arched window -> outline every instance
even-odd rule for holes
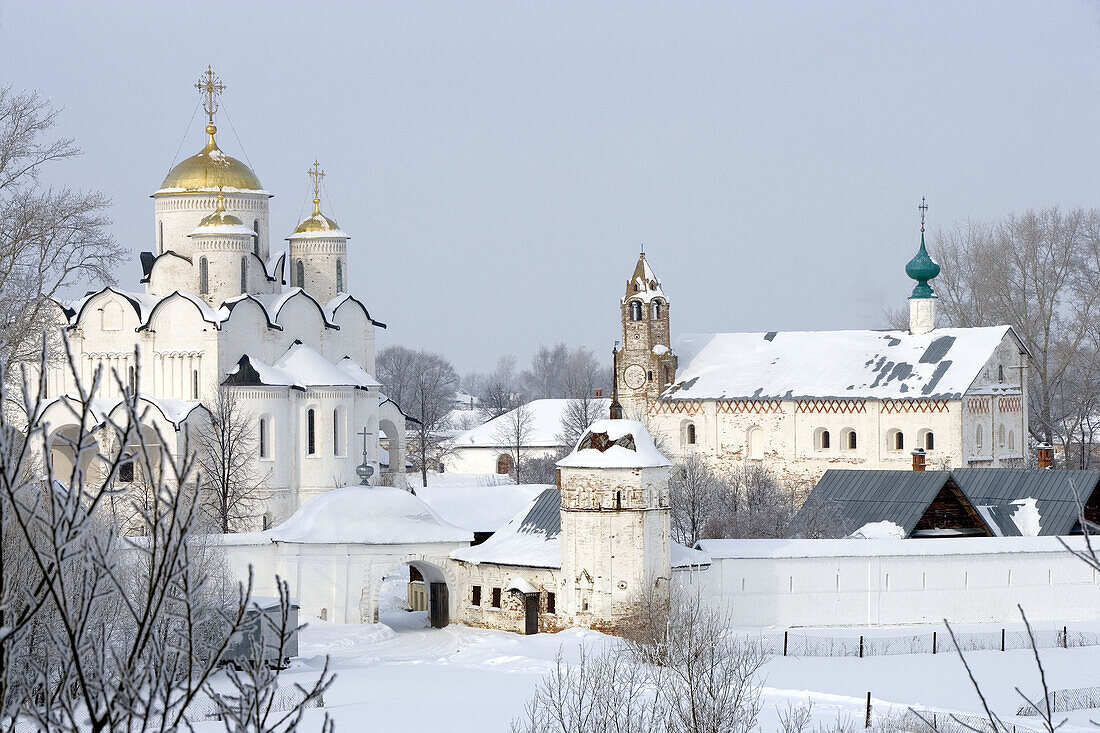
[[[192,399],[198,400],[199,396],[199,372],[197,369],[192,371]]]
[[[209,294],[209,283],[208,262],[206,257],[201,257],[199,264],[199,284],[200,294]]]
[[[828,450],[831,446],[831,436],[829,431],[825,429],[818,429],[815,438],[815,447],[820,450]]]
[[[128,366],[128,380],[127,382],[130,393],[133,394],[136,390],[136,374],[134,366]]]
[[[240,289],[242,293],[248,292],[247,271],[247,258],[242,256],[240,263]]]
[[[262,517],[262,529],[265,531],[271,527],[271,518],[270,514],[265,513]]]
[[[344,292],[342,262],[338,259],[336,262],[336,292]]]
[[[134,467],[134,463],[132,459],[127,456],[119,465],[117,476],[120,482],[129,483],[133,483],[135,474]]]
[[[101,329],[104,331],[116,331],[121,330],[122,326],[123,314],[122,306],[117,302],[112,300],[107,302],[103,307],[101,311]]]
[[[692,421],[688,420],[681,421],[680,430],[680,435],[681,445],[694,445],[697,441],[697,432],[696,427]]]
[[[1006,434],[1005,426],[1003,424],[998,427],[998,447],[1004,447]]]
[[[931,451],[935,449],[935,444],[934,433],[931,431],[927,431],[924,436],[924,446],[923,446],[926,451]]]
[[[662,308],[662,304],[660,300],[653,300],[652,307],[652,318],[656,320],[661,318]]]
[[[847,428],[841,432],[841,448],[844,450],[857,450],[857,435],[855,429]]]
[[[297,283],[298,287],[304,288],[304,265],[302,260],[297,260],[295,267],[295,271]]]
[[[500,455],[497,460],[496,469],[497,474],[506,475],[511,473],[515,465],[514,460],[510,454],[505,453]]]
[[[258,257],[260,252],[259,231],[259,224],[258,219],[254,221],[254,231],[256,235],[253,239],[253,250],[254,254]]]
[[[689,423],[687,427],[687,444],[696,444],[696,428],[693,423]]]
[[[975,445],[977,450],[981,450],[983,446],[983,429],[981,425],[977,425],[975,432]]]
[[[891,429],[887,435],[887,446],[888,450],[896,451],[900,451],[904,450],[904,440],[903,433],[897,429]]]
[[[755,426],[748,429],[746,441],[748,449],[748,457],[751,459],[759,459],[763,458],[764,446],[764,440],[763,430],[759,427]]]
[[[1008,434],[1007,446],[1009,450],[1015,450],[1015,444],[1014,431],[1010,430]]]
[[[343,435],[343,417],[341,408],[336,408],[333,412],[333,453],[336,457],[345,455]]]
[[[998,381],[1002,383],[1005,381],[1005,376],[1004,369],[1003,365],[998,365]]]
[[[158,255],[159,254],[163,253],[163,222],[158,222],[157,250]]]
[[[640,301],[632,300],[630,303],[630,317],[631,321],[638,321],[642,320],[642,305]]]
[[[316,455],[316,414],[314,408],[307,409],[307,455]]]
[[[266,459],[270,457],[269,418],[265,416],[260,419],[258,429],[259,458]]]

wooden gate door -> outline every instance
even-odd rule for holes
[[[525,634],[538,634],[539,599],[539,593],[528,593],[524,594],[525,608]]]
[[[440,582],[430,582],[429,617],[430,623],[433,628],[442,628],[449,624],[449,602],[447,584]]]

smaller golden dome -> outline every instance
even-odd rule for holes
[[[224,206],[224,197],[220,192],[217,196],[217,203],[215,212],[202,219],[198,226],[199,228],[208,227],[243,226],[243,222],[239,218],[232,214],[227,212]]]
[[[223,153],[218,147],[214,137],[217,127],[211,124],[205,128],[209,138],[203,150],[177,164],[168,174],[161,185],[160,190],[170,189],[186,191],[196,191],[226,189],[253,191],[263,191],[262,185],[253,171],[242,162]]]
[[[312,214],[301,222],[295,230],[294,234],[314,234],[330,232],[335,236],[346,236],[340,229],[337,223],[333,220],[320,213],[320,198],[313,198],[314,210]]]

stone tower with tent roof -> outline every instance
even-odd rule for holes
[[[628,417],[644,417],[648,408],[674,380],[677,367],[677,359],[670,346],[669,303],[656,276],[647,261],[643,252],[639,256],[634,272],[626,284],[626,290],[621,302],[622,343],[615,353],[615,380],[616,394]]]
[[[669,599],[672,569],[668,480],[671,464],[658,450],[642,422],[620,419],[594,421],[572,453],[559,462],[561,501],[561,577],[562,609],[573,625],[612,631],[637,612],[639,599],[656,596],[657,601]]]

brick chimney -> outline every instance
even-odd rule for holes
[[[918,447],[912,451],[912,467],[914,471],[924,471],[926,467],[926,454],[924,449]]]
[[[1053,447],[1048,443],[1044,442],[1037,445],[1037,464],[1039,469],[1048,469],[1052,468],[1053,462]]]

